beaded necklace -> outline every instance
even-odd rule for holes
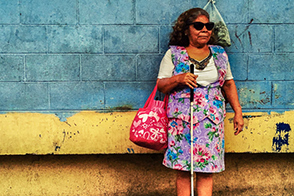
[[[204,60],[200,61],[200,62],[194,59],[189,56],[189,60],[195,65],[196,69],[201,70],[202,70],[208,65],[209,61],[212,56],[212,54],[211,49],[209,54]]]

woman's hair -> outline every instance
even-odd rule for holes
[[[188,35],[185,34],[186,30],[190,27],[189,26],[198,16],[203,15],[207,17],[209,20],[209,14],[204,10],[200,8],[192,8],[182,13],[175,22],[174,26],[173,27],[173,31],[170,35],[170,39],[169,44],[170,45],[184,46],[185,47],[189,45],[189,40]]]

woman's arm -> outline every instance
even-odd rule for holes
[[[230,104],[235,113],[234,119],[234,123],[235,135],[239,134],[243,129],[244,123],[242,115],[242,110],[241,105],[240,105],[237,91],[235,83],[233,79],[229,80],[226,80],[223,86],[223,91],[224,89],[227,100]]]
[[[195,88],[197,87],[196,80],[198,76],[195,75],[191,73],[185,73],[183,74],[175,75],[169,78],[167,78],[157,79],[158,90],[165,94],[169,93],[171,90],[180,85],[186,85],[190,87],[191,88]]]
[[[179,85],[187,85],[191,88],[193,87],[197,87],[196,82],[196,78],[198,77],[193,74],[189,73],[188,73],[176,75],[173,75],[174,66],[175,66],[172,61],[171,52],[170,48],[164,56],[160,64],[160,67],[158,77],[161,79],[157,79],[158,89],[160,91],[165,94],[169,93],[170,91]]]

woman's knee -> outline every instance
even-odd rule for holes
[[[185,171],[179,171],[181,170],[177,171],[177,178],[180,179],[189,179],[191,174],[189,172]]]
[[[199,178],[201,178],[208,179],[213,177],[213,174],[211,173],[196,173],[196,177]]]

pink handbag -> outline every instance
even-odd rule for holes
[[[166,113],[167,101],[168,96],[165,96],[164,101],[154,100],[155,95],[157,91],[157,83],[153,91],[146,102],[143,108],[139,109],[132,123],[130,130],[130,140],[134,143],[142,147],[143,147],[155,150],[161,150],[167,148],[167,125],[168,121]]]

